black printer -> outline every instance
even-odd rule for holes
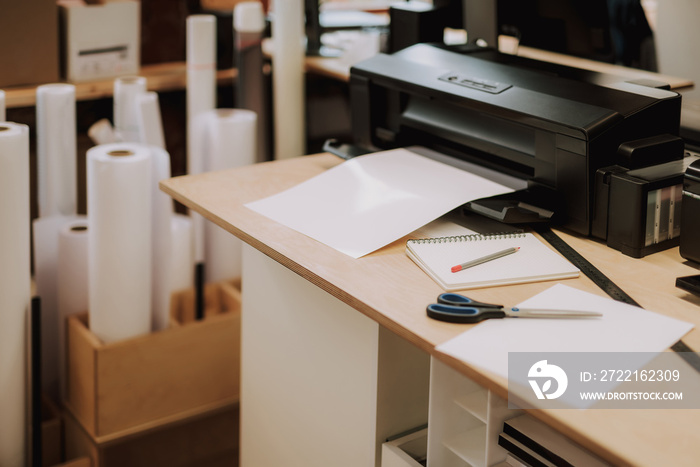
[[[644,83],[625,82],[623,78],[499,53],[490,49],[452,50],[439,45],[417,44],[392,54],[380,54],[353,66],[350,75],[353,138],[356,145],[371,151],[415,145],[425,146],[443,153],[526,179],[528,189],[500,199],[488,199],[474,204],[494,213],[497,219],[512,207],[521,212],[530,208],[537,217],[549,212],[560,225],[584,235],[593,235],[594,217],[604,210],[595,208],[596,176],[598,169],[611,166],[633,169],[683,158],[682,145],[670,144],[678,139],[682,98],[677,93]],[[595,235],[605,238],[604,230]]]

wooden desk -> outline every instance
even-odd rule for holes
[[[520,46],[516,54],[522,57],[574,67],[601,73],[617,75],[626,80],[641,80],[645,79],[668,83],[673,91],[694,87],[694,82],[690,79],[661,74],[577,57],[528,47]],[[305,68],[307,73],[313,73],[341,81],[349,81],[351,65],[340,58],[306,57]],[[268,39],[263,42],[263,52],[269,57],[273,56],[272,41]]]
[[[357,261],[347,256],[245,208],[243,204],[281,191],[322,172],[342,161],[326,154],[260,164],[226,171],[174,178],[161,183],[162,189],[176,199],[242,239],[250,246],[244,258],[243,297],[243,379],[246,379],[246,357],[252,366],[257,356],[245,353],[247,338],[249,343],[262,336],[245,336],[246,320],[251,318],[249,310],[262,295],[252,290],[248,298],[246,260],[259,260],[269,272],[276,263],[292,271],[297,279],[325,292],[345,306],[360,313],[379,325],[380,333],[387,330],[503,398],[507,398],[507,381],[448,357],[434,350],[437,345],[463,332],[467,326],[439,322],[426,318],[425,307],[442,290],[404,255],[405,237]],[[700,456],[700,424],[697,410],[607,410],[587,411],[565,410],[537,410],[530,413],[613,463],[627,465],[696,465]],[[644,307],[694,323],[696,328],[682,340],[693,349],[700,349],[700,300],[675,288],[675,277],[699,273],[697,269],[684,261],[675,248],[640,259],[633,259],[592,240],[562,233],[562,237],[592,262]],[[471,291],[476,300],[517,303],[552,286],[552,281]],[[566,280],[566,284],[598,295],[605,296],[589,279],[582,275],[579,279]],[[283,368],[279,371],[292,372],[285,383],[312,391],[316,382],[294,379],[293,370]],[[243,466],[246,459],[246,392],[242,393]],[[274,283],[266,283],[268,297],[280,292]],[[271,444],[269,450],[290,448],[285,444]],[[278,354],[281,359],[286,349],[275,349]],[[268,375],[269,385],[277,381]],[[267,353],[266,349],[258,347],[258,352]]]
[[[517,55],[522,57],[559,64],[582,69],[603,73],[621,76],[628,80],[640,80],[645,79],[668,83],[672,90],[678,90],[691,87],[694,85],[693,81],[687,78],[665,75],[644,70],[627,67],[583,58],[522,46],[518,46]]]

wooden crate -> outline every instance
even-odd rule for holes
[[[199,413],[184,419],[107,441],[98,441],[92,437],[68,410],[65,416],[66,452],[69,457],[84,456],[91,460],[92,467],[225,467],[236,467],[238,463],[239,415],[238,404],[235,403],[216,409]]]
[[[99,442],[117,438],[189,417],[200,412],[225,406],[238,401],[239,393],[240,341],[240,289],[228,282],[209,285],[205,294],[207,307],[204,320],[198,321],[190,320],[187,316],[193,315],[194,303],[185,292],[174,295],[173,316],[171,328],[135,338],[104,344],[88,329],[88,314],[70,316],[67,325],[67,388],[65,405],[91,436]]]
[[[241,301],[240,293],[241,287],[241,282],[239,278],[234,280],[212,284],[205,285],[204,303],[205,317],[212,316],[223,313],[240,313]],[[186,289],[175,294],[174,298],[171,302],[171,319],[177,324],[186,324],[195,321],[195,293],[194,289]]]
[[[58,464],[53,465],[52,467],[92,467],[92,460],[88,457],[81,457],[74,459]]]
[[[61,413],[52,401],[46,397],[42,397],[41,445],[42,453],[42,467],[49,467],[60,463],[63,458],[62,446],[63,444],[63,427]]]

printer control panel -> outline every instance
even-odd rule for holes
[[[482,91],[494,94],[498,94],[513,86],[510,84],[497,82],[467,75],[451,72],[439,77],[440,80]]]

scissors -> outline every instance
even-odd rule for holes
[[[432,318],[443,321],[459,323],[477,323],[487,319],[512,317],[519,318],[588,318],[603,315],[597,312],[555,309],[529,309],[514,307],[506,307],[496,304],[482,303],[456,293],[443,293],[438,296],[437,303],[427,305],[427,315]]]

